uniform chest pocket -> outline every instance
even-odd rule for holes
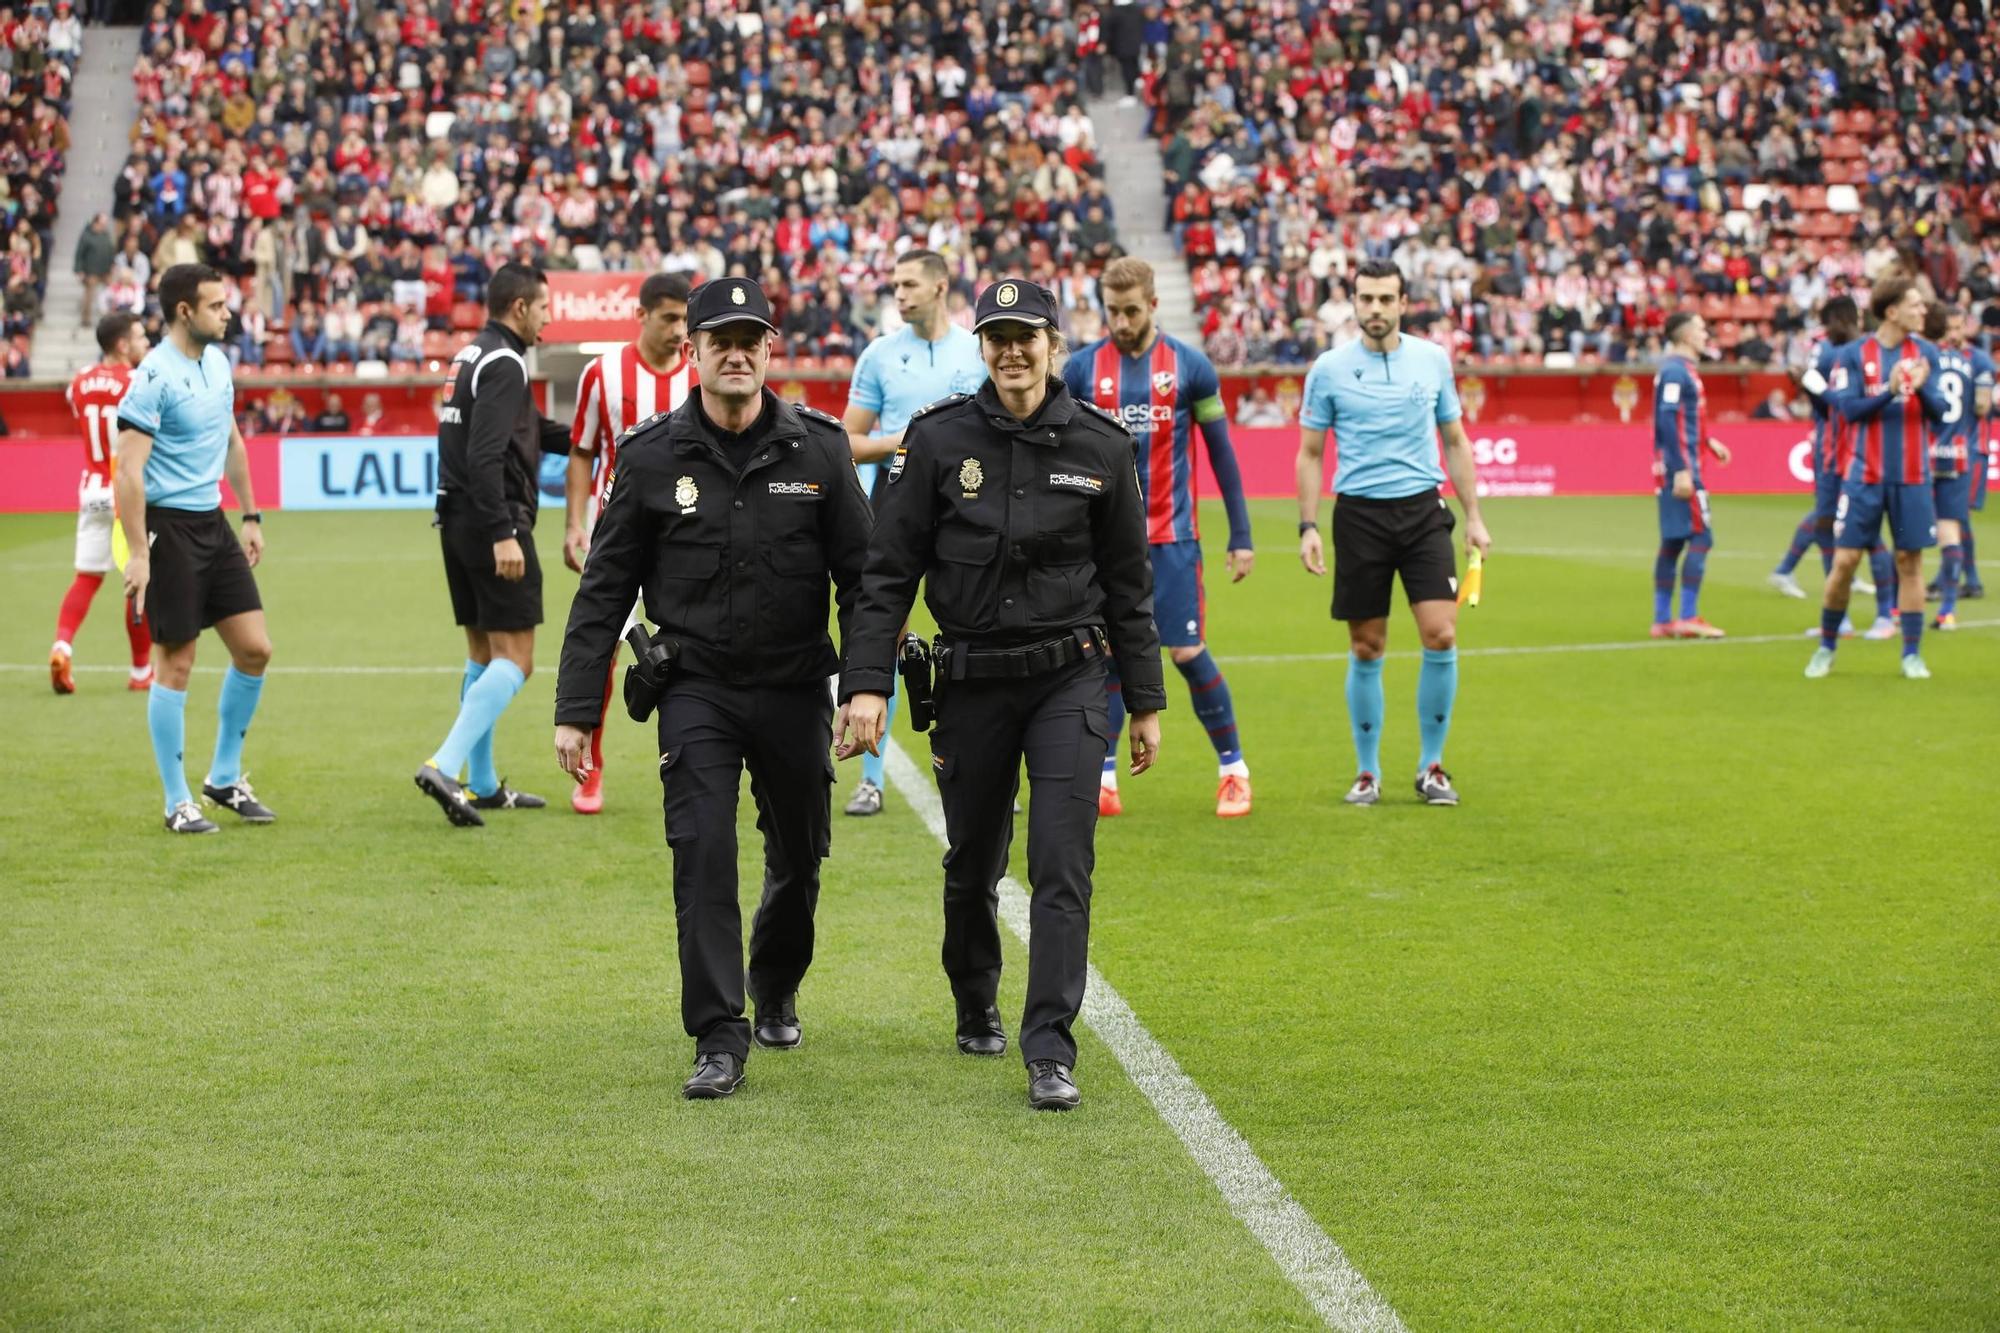
[[[781,542],[765,547],[764,558],[774,573],[784,577],[810,577],[820,575],[825,572],[825,563],[820,544],[816,541],[808,539]]]
[[[719,569],[721,557],[720,549],[716,547],[669,543],[659,547],[658,566],[663,577],[674,579],[702,580],[712,577]]]
[[[981,566],[994,563],[1000,544],[1000,534],[995,531],[946,526],[937,532],[935,548],[938,559],[947,563]]]

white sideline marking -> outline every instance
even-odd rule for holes
[[[1093,965],[1088,968],[1083,1017],[1087,1025],[1103,1040],[1225,1199],[1230,1208],[1331,1328],[1344,1330],[1402,1331],[1398,1316],[1287,1190],[1164,1047],[1151,1035],[1127,1003]],[[895,787],[941,844],[947,840],[941,803],[928,774],[918,768],[900,746],[891,741],[884,755]],[[1029,895],[1010,875],[999,882],[1000,916],[1024,945],[1029,939]]]
[[[1737,636],[1711,641],[1656,640],[1645,638],[1596,643],[1460,647],[1460,657],[1486,657],[1681,649],[1706,652],[1722,646],[1791,643],[1810,646],[1811,636],[1803,629],[1795,634]],[[417,665],[274,665],[267,669],[272,674],[326,676],[462,676],[463,666]],[[1312,654],[1248,654],[1221,656],[1217,660],[1231,664],[1272,664],[1337,662],[1347,660],[1349,654],[1340,652]],[[123,665],[76,663],[72,668],[74,673],[125,674],[129,669]],[[47,661],[32,663],[0,663],[0,673],[41,673],[47,671]],[[2000,618],[1959,621],[1959,631],[2000,628]],[[1414,660],[1422,657],[1419,649],[1385,653],[1389,660]],[[217,673],[225,668],[215,665],[196,665],[196,673]],[[1926,628],[1927,638],[1941,632]]]

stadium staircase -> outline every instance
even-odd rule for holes
[[[1106,172],[1106,185],[1116,209],[1118,237],[1126,252],[1149,263],[1155,271],[1159,324],[1165,331],[1198,347],[1203,345],[1185,262],[1165,227],[1164,161],[1157,141],[1146,130],[1147,107],[1122,105],[1115,95],[1094,100],[1087,107]]]
[[[94,215],[112,210],[115,182],[129,155],[130,131],[137,118],[137,100],[131,75],[140,49],[138,27],[89,27],[75,82],[69,126],[72,139],[53,236],[44,312],[35,329],[29,363],[36,377],[66,379],[98,356],[93,326],[78,324],[82,285],[72,269],[76,242]]]

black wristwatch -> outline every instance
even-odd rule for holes
[[[262,516],[261,511],[244,512],[240,518],[240,523],[258,522],[261,526]]]
[[[1320,529],[1316,521],[1310,520],[1300,522],[1298,532],[1302,536],[1308,532],[1316,532]]]

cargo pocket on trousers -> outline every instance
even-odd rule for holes
[[[1108,719],[1086,712],[1079,738],[1079,749],[1072,795],[1096,805],[1104,764],[1110,742]]]
[[[669,777],[683,752],[678,748],[661,751],[658,769],[663,788],[663,803],[665,840],[670,847],[684,845],[692,840],[695,832],[693,819],[683,819],[680,823],[686,825],[685,832],[677,835],[674,814],[673,786]]]

